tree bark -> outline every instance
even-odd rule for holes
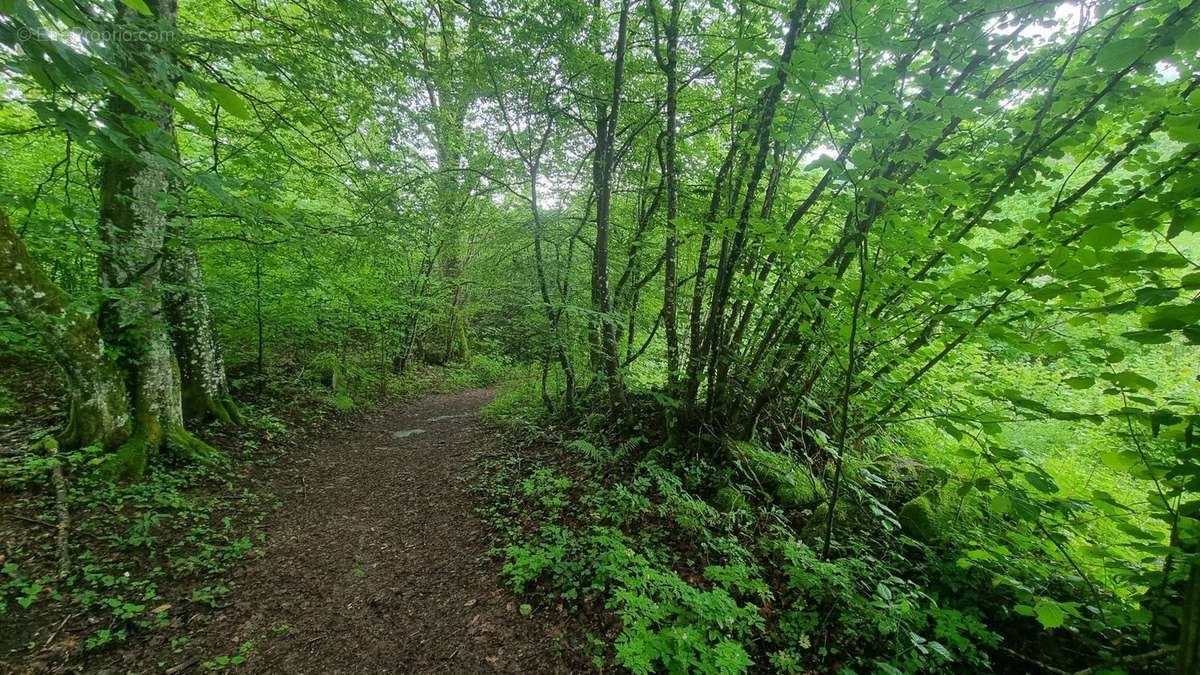
[[[229,392],[222,354],[214,332],[210,307],[204,291],[202,275],[195,248],[181,237],[173,237],[166,247],[163,274],[168,286],[165,301],[174,351],[179,365],[183,417],[190,423],[201,424],[215,419],[223,424],[239,424],[243,421],[240,411]]]
[[[470,195],[463,174],[466,113],[473,96],[465,76],[464,60],[477,28],[473,13],[467,15],[467,34],[465,42],[459,36],[460,7],[451,2],[432,3],[438,24],[430,40],[436,42],[436,50],[424,45],[422,55],[426,72],[425,85],[432,115],[432,134],[437,156],[437,174],[434,178],[438,218],[441,231],[440,277],[450,296],[444,317],[444,348],[441,357],[444,362],[469,360],[470,356],[463,310],[466,303],[466,294],[463,282],[463,210]]]
[[[1181,619],[1181,630],[1176,671],[1177,675],[1193,675],[1200,672],[1200,560],[1194,560],[1192,564],[1183,605],[1183,615]]]
[[[104,247],[99,260],[99,275],[103,299],[98,317],[99,330],[107,345],[117,350],[117,362],[123,373],[132,415],[132,436],[111,459],[107,470],[113,477],[139,479],[151,454],[168,445],[187,458],[215,452],[184,430],[180,371],[169,334],[162,279],[168,219],[164,204],[170,202],[172,193],[167,159],[174,153],[174,129],[170,104],[160,104],[152,110],[143,110],[116,94],[108,100],[107,112],[110,123],[127,130],[149,120],[154,126],[149,132],[129,135],[137,147],[105,157],[101,170],[99,233]],[[120,65],[130,72],[146,72],[160,92],[173,97],[174,87],[164,66],[170,64],[168,53],[155,41],[125,43],[119,53]],[[175,0],[157,0],[150,3],[152,16],[144,17],[124,5],[118,5],[117,20],[135,35],[170,35],[175,28],[176,10]]]
[[[11,226],[5,214],[0,212],[0,293],[0,299],[10,306],[17,317],[34,328],[47,351],[65,375],[69,402],[69,425],[59,437],[59,445],[68,449],[97,445],[110,450],[118,447],[130,437],[131,421],[128,413],[125,382],[121,371],[101,335],[94,316],[81,308],[46,276]]]
[[[670,0],[670,14],[666,27],[667,51],[665,67],[666,73],[666,130],[667,238],[665,243],[664,306],[663,311],[667,351],[668,391],[671,396],[677,396],[680,361],[677,316],[677,262],[676,258],[678,201],[677,148],[677,111],[678,89],[677,65],[678,57],[678,26],[682,0]]]
[[[594,308],[599,315],[597,344],[600,360],[607,386],[610,406],[624,410],[625,398],[623,384],[620,377],[620,367],[615,325],[610,315],[612,310],[608,278],[610,218],[611,214],[612,176],[615,160],[614,147],[623,88],[625,55],[628,38],[629,14],[629,1],[625,0],[621,5],[612,82],[611,100],[608,106],[603,103],[598,105],[596,131],[597,142],[593,162],[593,179],[597,205],[596,220],[596,240],[593,255],[592,280],[592,297]]]

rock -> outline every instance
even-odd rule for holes
[[[936,524],[934,507],[927,494],[922,494],[903,505],[898,514],[898,518],[904,533],[915,540],[924,543],[929,543],[936,539],[938,533]]]
[[[780,505],[789,508],[806,508],[821,502],[824,498],[823,484],[817,481],[809,483],[802,480],[791,484],[781,484],[774,492],[775,499]],[[821,486],[822,490],[816,487]]]
[[[825,499],[825,484],[815,476],[809,468],[789,455],[768,450],[749,443],[739,443],[732,449],[733,455],[739,459],[744,469],[782,506],[789,508],[804,508],[814,506]]]

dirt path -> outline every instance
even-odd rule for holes
[[[236,572],[232,581],[232,603],[195,635],[191,653],[234,654],[245,640],[255,641],[244,668],[251,673],[379,673],[570,672],[550,621],[522,616],[499,580],[497,563],[483,557],[489,546],[489,533],[473,512],[472,499],[459,477],[476,451],[496,443],[495,435],[480,421],[479,412],[495,393],[489,389],[431,396],[374,417],[352,432],[320,442],[298,468],[298,483],[281,508],[266,521],[267,554]]]

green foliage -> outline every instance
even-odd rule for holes
[[[23,609],[27,609],[39,600],[46,589],[42,584],[24,577],[20,572],[20,568],[16,563],[6,562],[0,570],[0,574],[4,575],[3,582],[0,586],[0,617],[10,612],[10,605],[14,604]]]
[[[62,579],[51,567],[55,558],[52,540],[30,549],[15,541],[0,575],[0,612],[21,620],[35,604],[44,603],[89,617],[89,629],[82,641],[83,648],[97,651],[137,633],[164,629],[191,602],[215,608],[229,589],[215,581],[255,551],[259,541],[250,533],[266,514],[271,502],[269,495],[234,491],[240,476],[227,465],[184,461],[174,455],[161,455],[151,459],[143,481],[113,483],[94,468],[107,462],[108,456],[94,447],[60,455],[67,479],[67,505],[72,515],[70,575]],[[40,490],[48,481],[47,459],[35,456],[3,459],[0,468],[7,487],[36,491],[38,520],[53,525],[56,517],[52,495]],[[243,508],[231,514],[228,495],[234,494]],[[184,594],[180,599],[163,593],[164,585]],[[234,454],[240,461],[250,461],[250,449]]]
[[[540,404],[537,385],[533,380],[521,379],[505,386],[489,404],[484,407],[482,414],[485,419],[515,433],[520,433],[531,437],[538,434],[545,416],[545,411]]]
[[[475,388],[493,385],[506,381],[512,377],[512,364],[485,354],[475,354],[465,364],[451,364],[446,375],[448,384],[455,389]]]
[[[30,284],[0,277],[0,358],[57,362],[73,405],[86,359],[63,348],[62,308],[104,324],[102,354],[129,367],[145,328],[113,320],[112,308],[159,305],[178,288],[111,286],[115,269],[151,275],[168,254],[194,249],[204,274],[191,290],[208,305],[234,388],[294,400],[303,420],[370,408],[420,390],[510,384],[484,412],[516,438],[561,442],[570,458],[552,466],[497,465],[490,507],[514,588],[598,601],[623,624],[611,659],[635,671],[987,671],[1018,667],[999,658],[1052,646],[1047,669],[1074,671],[1161,650],[1182,633],[1200,492],[1200,396],[1193,366],[1200,341],[1200,30],[1200,1],[1155,0],[1070,4],[952,0],[862,3],[504,2],[324,3],[239,6],[191,1],[158,42],[95,39],[115,27],[158,27],[159,2],[123,0],[96,11],[78,4],[15,0],[1,20],[0,192],[14,240],[63,292],[64,307],[28,311]],[[20,461],[3,465],[5,486],[42,489],[48,470],[69,468],[71,512],[100,504],[125,518],[101,536],[117,551],[162,551],[182,569],[214,569],[253,544],[209,523],[189,522],[183,493],[231,471],[190,429],[170,428]],[[135,158],[165,179],[149,210],[171,222],[143,251],[99,226],[124,199],[103,167]],[[87,604],[113,617],[89,644],[100,647],[148,620],[151,578]],[[3,439],[43,438],[52,422],[4,377],[0,397]],[[23,562],[4,584],[5,607],[47,600],[53,585]],[[119,481],[146,478],[170,503],[94,475]],[[272,425],[271,411],[247,409],[249,419]],[[156,475],[168,465],[188,486]]]
[[[713,499],[713,504],[715,508],[724,513],[732,512],[742,510],[746,508],[748,504],[746,498],[737,488],[729,486],[719,488]]]
[[[791,673],[845,667],[912,673],[987,670],[1000,638],[977,606],[950,590],[943,569],[907,557],[897,539],[889,540],[894,553],[870,554],[871,539],[857,539],[851,546],[856,554],[823,561],[786,523],[773,517],[770,504],[752,507],[735,487],[725,486],[716,492],[740,496],[734,509],[715,509],[691,494],[675,471],[653,462],[639,463],[621,480],[606,484],[590,479],[574,480],[547,466],[529,466],[515,456],[502,466],[487,468],[485,516],[502,531],[504,572],[515,592],[544,594],[579,607],[601,604],[621,622],[608,657],[633,672],[744,672],[756,665]],[[575,456],[584,476],[596,460]],[[678,528],[690,545],[666,534]],[[745,530],[737,522],[757,523]]]
[[[201,666],[206,670],[213,671],[227,671],[231,668],[245,664],[254,650],[255,644],[254,640],[248,640],[240,643],[237,654],[231,655],[218,655],[212,658],[201,662]]]

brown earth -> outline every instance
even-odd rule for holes
[[[271,673],[381,673],[576,672],[585,667],[578,652],[565,646],[575,632],[558,617],[538,611],[523,616],[519,601],[503,587],[497,562],[487,557],[492,534],[474,513],[474,499],[461,477],[475,455],[497,448],[498,436],[478,416],[495,391],[485,389],[433,396],[365,419],[359,428],[292,451],[290,471],[281,471],[279,495],[285,502],[264,524],[267,542],[265,554],[233,573],[229,605],[207,620],[188,627],[189,647],[165,661],[169,672],[197,672],[216,655],[236,655],[243,644],[253,641],[238,672]],[[132,650],[109,666],[110,672],[139,669],[149,655]]]

